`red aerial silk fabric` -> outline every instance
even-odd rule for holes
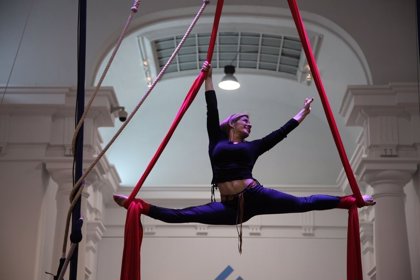
[[[183,116],[195,98],[205,78],[206,74],[205,72],[201,71],[191,87],[170,128],[148,165],[145,171],[128,198],[124,206],[128,209],[125,227],[125,231],[123,256],[120,280],[140,280],[141,278],[140,259],[141,261],[140,255],[143,232],[140,217],[142,212],[141,203],[134,199],[149,174],[153,168],[170,139]],[[218,28],[222,11],[224,0],[218,0],[213,23],[213,27],[206,59],[211,63],[217,35]]]
[[[337,127],[335,121],[326,93],[321,80],[319,72],[312,50],[297,4],[295,0],[288,0],[289,6],[297,28],[314,80],[331,130],[336,146],[351,188],[357,200],[357,205],[363,205],[363,199],[348,159]],[[363,278],[361,260],[360,237],[358,214],[357,208],[355,206],[349,210],[348,229],[347,267],[347,280],[362,280]]]
[[[126,222],[125,223],[124,244],[122,264],[120,278],[122,280],[141,280],[140,269],[140,263],[141,259],[140,251],[142,240],[143,233],[143,229],[140,218],[141,213],[142,209],[140,201],[134,200],[130,204],[127,210]]]

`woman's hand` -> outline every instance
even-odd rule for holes
[[[304,106],[303,107],[294,117],[294,119],[300,123],[303,121],[310,112],[311,110],[311,103],[312,103],[314,99],[312,98],[306,98],[304,102]]]
[[[208,61],[204,61],[203,66],[202,65],[201,71],[206,72],[207,72],[207,73],[206,77],[210,77],[209,76],[211,77],[212,72],[211,69],[212,69],[211,65]]]
[[[203,63],[202,70],[204,72],[206,72],[205,83],[205,91],[214,90],[212,78],[212,68],[210,63],[206,61]]]
[[[305,98],[303,110],[308,111],[308,114],[311,110],[311,103],[312,103],[314,99],[312,98]]]

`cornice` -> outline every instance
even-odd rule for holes
[[[0,107],[0,115],[19,115],[23,116],[40,115],[50,115],[55,117],[74,116],[77,93],[77,89],[73,87],[8,87],[3,102]],[[116,95],[112,87],[102,87],[99,91],[92,104],[91,110],[88,114],[88,118],[93,118],[98,126],[114,126],[115,117],[111,112],[111,107],[118,107],[119,105]],[[85,90],[85,95],[87,100],[95,93],[95,88],[89,88]]]
[[[407,114],[405,115],[418,114],[419,103],[418,96],[418,85],[414,83],[391,83],[387,85],[359,85],[349,86],[343,99],[339,112],[344,117],[346,125],[351,126],[363,126],[366,117],[381,114],[394,115]]]

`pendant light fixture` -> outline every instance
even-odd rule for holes
[[[235,90],[239,88],[240,86],[240,84],[236,78],[233,74],[235,73],[235,66],[231,65],[227,65],[224,67],[224,71],[225,75],[219,83],[218,85],[221,89],[228,90]]]

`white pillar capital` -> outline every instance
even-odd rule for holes
[[[367,158],[363,158],[357,162],[356,171],[361,180],[373,187],[381,185],[381,186],[386,185],[400,188],[402,190],[405,185],[411,180],[413,175],[416,171],[419,160],[414,158],[408,158],[404,159],[398,158],[375,158],[371,159]]]
[[[363,130],[358,140],[356,149],[352,159],[352,165],[360,180],[366,182],[372,187],[377,204],[373,207],[374,213],[374,246],[375,263],[371,260],[368,275],[373,278],[384,280],[404,279],[411,280],[410,260],[408,246],[407,229],[404,205],[404,186],[410,181],[417,170],[420,162],[420,121],[418,111],[418,90],[416,84],[391,84],[383,86],[353,86],[349,87],[343,101],[340,112],[344,117],[348,126],[361,126]]]
[[[391,84],[383,86],[350,86],[346,93],[339,113],[344,117],[347,126],[358,126],[363,128],[363,134],[359,142],[364,148],[364,154],[369,157],[397,158],[419,158],[420,134],[420,118],[418,112],[418,89],[416,84]]]

